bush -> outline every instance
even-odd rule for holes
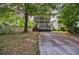
[[[75,27],[73,31],[75,33],[79,34],[79,28]]]
[[[53,31],[58,31],[55,29],[53,29]]]
[[[31,24],[29,24],[28,28],[33,28],[33,25]]]
[[[73,24],[73,26],[70,26],[68,30],[70,33],[74,33],[79,34],[79,27],[77,27],[77,24]]]
[[[32,29],[34,26],[34,21],[33,20],[29,20],[28,23],[28,28]]]
[[[65,27],[61,27],[60,30],[61,31],[66,31],[66,28]]]
[[[3,25],[1,26],[0,27],[0,35],[9,34],[11,34],[15,33],[15,32],[11,26],[7,26]]]

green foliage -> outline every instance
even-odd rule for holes
[[[0,7],[0,35],[5,34],[11,34],[15,33],[16,29],[13,27],[23,27],[24,25],[23,17],[19,16],[14,10],[15,9],[11,8],[12,7],[6,4],[1,4]],[[2,5],[4,6],[1,6]]]
[[[28,18],[27,17],[32,15],[32,16],[41,15],[46,15],[44,16],[49,15],[51,15],[53,9],[54,10],[56,8],[56,4],[52,4],[46,3],[46,4],[44,3],[40,4],[41,3],[37,4],[29,3],[31,4],[25,3],[27,4],[22,4],[16,3],[18,4],[9,3],[11,4],[7,3],[2,3],[4,4],[0,4],[0,22],[5,22],[9,23],[7,24],[11,26],[24,27],[24,28],[28,29],[27,28],[27,24],[26,26],[27,23],[28,25],[28,28],[33,28],[34,25],[33,24],[30,20],[29,22],[29,25],[27,20],[26,22],[23,21],[25,20],[22,19],[28,20]],[[25,25],[25,27],[24,26],[24,23],[25,23]],[[1,24],[1,26],[2,26],[2,25]],[[25,17],[25,16],[26,16],[26,17]]]
[[[72,4],[62,4],[62,5],[60,13],[60,21],[59,22],[64,24],[66,27],[68,31],[73,33],[77,31],[79,31],[76,27],[75,23],[78,21],[79,17],[79,4],[74,4],[76,3]]]
[[[13,25],[12,26],[20,27],[24,27],[24,19],[23,18],[16,15],[11,17],[13,18],[10,20],[13,20],[9,22]]]
[[[15,32],[16,31],[15,27],[20,28],[18,27],[23,27],[24,25],[23,19],[19,18],[18,19],[16,18],[17,19],[13,18],[7,21],[5,20],[4,22],[3,19],[0,23],[0,34],[11,34]]]
[[[40,3],[36,4],[30,3],[29,4],[25,4],[26,6],[25,5],[27,12],[28,10],[29,15],[51,15],[52,14],[51,10],[54,10],[56,8],[56,4],[52,3],[54,4],[44,3]]]
[[[28,23],[28,28],[33,29],[34,25],[34,20],[29,20]]]
[[[58,30],[63,31],[67,31],[66,27],[62,27]]]
[[[4,25],[6,24],[0,26],[0,35],[7,34],[11,34],[15,33],[14,29],[10,26],[8,25]]]

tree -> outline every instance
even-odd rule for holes
[[[27,7],[27,4],[25,4],[25,23],[24,32],[27,32],[28,31],[27,26],[28,28],[28,11],[26,7]]]
[[[7,6],[5,7],[6,9],[3,9],[3,12],[5,10],[7,11],[8,10],[8,13],[11,13],[9,12],[9,9],[13,10],[11,12],[16,13],[17,15],[21,15],[21,17],[24,17],[25,20],[24,32],[27,32],[27,27],[28,25],[27,24],[28,24],[28,16],[35,16],[35,15],[52,15],[52,11],[53,11],[53,9],[55,9],[56,8],[56,4],[48,4],[48,3],[47,4],[41,3],[41,4],[39,3],[39,4],[33,4],[33,3],[30,3],[30,4],[29,3],[21,4],[20,3],[14,4],[12,3],[12,4],[1,4],[2,6],[1,8],[4,8],[4,6]],[[1,12],[1,14],[3,14],[3,15],[5,14],[5,15],[7,14],[6,12],[3,13]],[[3,6],[3,5],[5,5]]]
[[[70,32],[74,30],[74,26],[76,22],[77,20],[78,22],[79,14],[79,4],[62,4],[60,11],[60,18],[62,22],[62,19],[65,26],[66,26],[69,32]]]

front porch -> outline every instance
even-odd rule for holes
[[[50,26],[50,18],[46,17],[44,17],[36,16],[34,19],[35,23],[35,27],[40,31],[51,31]]]

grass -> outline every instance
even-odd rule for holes
[[[16,34],[4,35],[0,36],[0,54],[3,55],[39,55],[39,33],[37,32],[27,32],[29,33]]]

